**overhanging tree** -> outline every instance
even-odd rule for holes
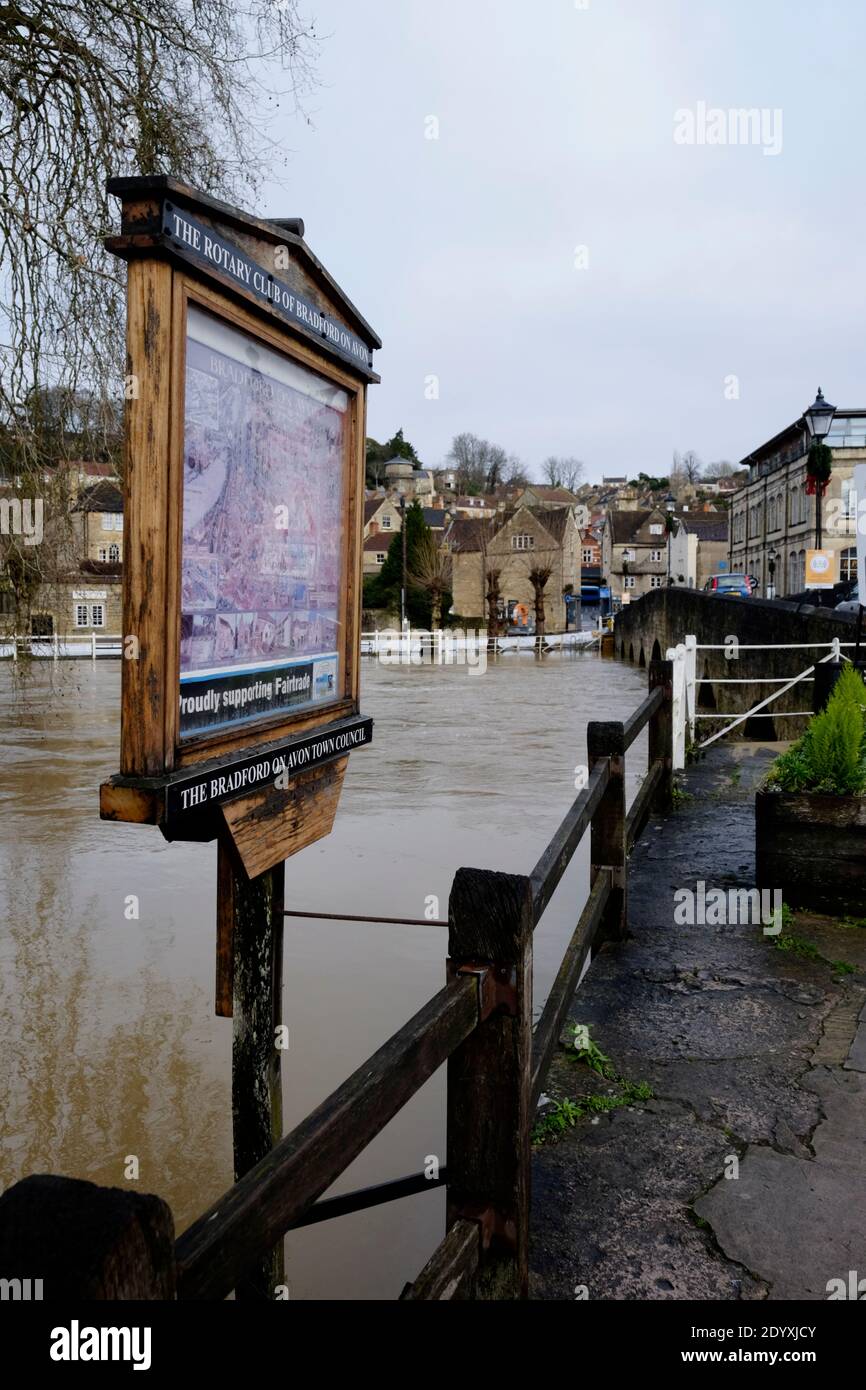
[[[116,219],[105,185],[109,175],[158,174],[174,175],[215,195],[240,201],[254,194],[260,171],[271,177],[284,156],[265,132],[265,122],[282,102],[299,99],[311,85],[316,37],[297,0],[192,0],[131,0],[119,6],[112,0],[18,0],[0,10],[0,432],[4,475],[20,479],[24,495],[43,497],[45,465],[118,448],[118,405],[124,394],[125,278],[120,263],[103,249],[102,240]],[[15,570],[18,538],[4,537],[0,568]],[[43,544],[38,562],[44,569],[50,560]]]

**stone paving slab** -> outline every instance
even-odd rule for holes
[[[685,887],[750,887],[754,882],[754,793],[778,747],[720,742],[683,780],[690,795],[666,822],[651,819],[629,865],[629,939],[603,948],[570,1007],[569,1023],[586,1024],[620,1079],[602,1079],[575,1057],[566,1028],[545,1089],[552,1101],[621,1093],[622,1079],[651,1086],[652,1098],[578,1120],[561,1138],[547,1139],[533,1155],[532,1296],[601,1299],[755,1299],[827,1298],[827,1280],[866,1272],[866,1012],[866,929],[799,914],[782,935],[796,937],[797,949],[785,951],[755,923],[674,925],[675,890]]]

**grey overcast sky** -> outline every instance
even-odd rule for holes
[[[265,215],[302,215],[309,242],[384,340],[376,360],[383,384],[370,389],[368,432],[383,440],[401,425],[427,465],[440,465],[456,432],[473,431],[518,454],[535,474],[550,453],[579,456],[589,479],[624,472],[667,473],[673,449],[695,449],[704,461],[737,460],[795,418],[820,385],[837,406],[866,406],[863,360],[866,179],[862,155],[866,133],[866,4],[861,0],[409,0],[307,0],[323,36],[319,88],[309,100],[310,128],[282,108],[268,131],[288,152],[288,167],[263,189]],[[766,112],[755,143],[732,143],[726,112],[744,107]],[[438,399],[430,399],[429,377],[438,377]]]

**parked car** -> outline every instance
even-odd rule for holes
[[[838,612],[858,614],[860,607],[859,592],[859,588],[855,585],[849,596],[835,605],[834,611]]]
[[[753,587],[750,576],[740,573],[725,573],[711,576],[706,582],[704,587],[705,591],[737,596],[750,597],[753,591]]]

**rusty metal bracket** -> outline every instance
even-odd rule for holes
[[[478,993],[479,1022],[484,1022],[497,1011],[513,1017],[518,1016],[516,968],[498,967],[490,963],[457,962],[449,958],[447,965],[449,979],[462,975],[474,975],[477,981]]]
[[[474,1222],[478,1225],[482,1250],[487,1251],[495,1244],[500,1250],[516,1251],[517,1247],[517,1226],[513,1219],[504,1218],[496,1208],[490,1205],[484,1206],[472,1202],[456,1204],[456,1217]]]

